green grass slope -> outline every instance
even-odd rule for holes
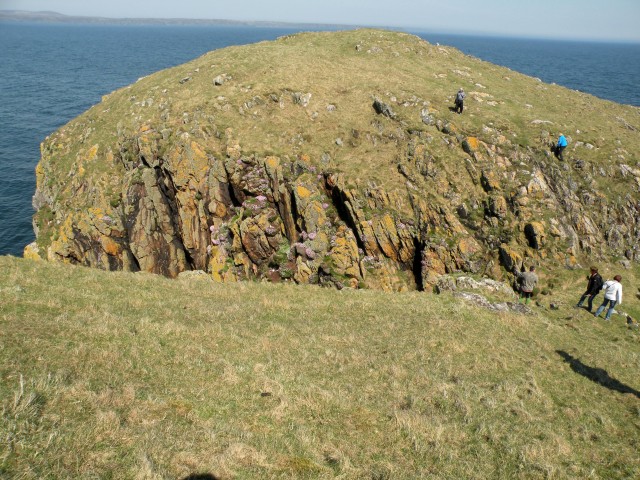
[[[350,479],[555,478],[629,479],[640,477],[640,336],[616,315],[610,324],[568,307],[581,291],[583,279],[558,277],[552,300],[563,305],[559,311],[535,306],[533,315],[497,313],[468,305],[452,295],[398,294],[265,283],[214,284],[207,276],[173,280],[149,274],[117,273],[0,256],[0,478],[56,478],[181,479],[197,473],[219,478],[339,478]],[[637,312],[637,301],[628,287],[626,304]],[[628,272],[625,279],[631,285],[640,275]]]
[[[136,133],[141,125],[152,125],[168,137],[188,133],[196,137],[205,137],[210,153],[217,154],[226,148],[225,130],[231,127],[244,152],[262,155],[307,155],[310,162],[321,166],[322,154],[330,154],[332,168],[358,178],[367,179],[388,189],[405,188],[405,179],[397,171],[398,146],[410,130],[436,132],[421,123],[421,111],[425,110],[444,122],[454,121],[458,132],[495,144],[499,134],[515,145],[545,150],[560,131],[573,138],[573,143],[592,144],[593,149],[580,148],[578,158],[605,168],[625,162],[635,166],[639,144],[640,110],[542,81],[467,55],[454,48],[430,44],[413,35],[387,31],[362,29],[342,32],[319,32],[285,36],[275,41],[218,49],[183,65],[157,72],[113,93],[50,137],[45,146],[55,152],[56,162],[48,167],[57,170],[58,180],[77,167],[89,148],[97,144],[99,159],[105,148],[116,144],[119,135]],[[372,99],[379,98],[391,105],[402,127],[395,130],[372,120]],[[467,91],[464,116],[449,111],[459,86]],[[434,156],[451,161],[460,157],[446,144],[430,144]],[[82,164],[87,174],[114,167],[103,161]],[[294,93],[310,94],[303,108],[290,99]],[[222,86],[213,84],[216,77],[223,77]],[[448,169],[446,162],[440,162],[439,167]],[[74,194],[63,190],[61,196]]]

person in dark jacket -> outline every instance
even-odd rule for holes
[[[603,284],[603,280],[596,267],[592,266],[590,269],[590,275],[588,278],[588,284],[586,290],[580,299],[576,306],[577,308],[582,307],[583,302],[588,298],[588,304],[587,308],[589,312],[592,312],[593,300],[602,288]]]
[[[463,89],[464,88],[460,88],[456,95],[455,102],[455,112],[461,114],[463,111],[464,107],[464,103],[465,93]]]

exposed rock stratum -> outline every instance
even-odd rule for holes
[[[394,290],[431,288],[442,274],[464,271],[499,278],[522,262],[575,266],[583,256],[640,260],[640,166],[638,158],[640,120],[638,108],[620,105],[543,82],[467,56],[454,49],[428,43],[410,34],[372,30],[343,32],[299,34],[257,44],[214,51],[184,65],[156,73],[104,97],[103,101],[50,136],[42,144],[34,201],[36,242],[27,247],[24,255],[112,270],[146,271],[173,277],[186,270],[204,270],[221,282],[258,278],[330,285]],[[571,140],[563,163],[555,159],[548,148],[561,131]],[[460,85],[468,92],[463,116],[452,113],[453,97]]]

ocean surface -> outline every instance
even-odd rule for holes
[[[101,100],[102,95],[134,82],[142,76],[189,61],[209,51],[231,45],[239,45],[274,39],[300,30],[293,28],[278,28],[227,26],[150,26],[58,25],[15,23],[0,23],[0,255],[21,255],[24,246],[33,241],[31,198],[35,190],[35,167],[39,159],[39,146],[45,137]],[[412,32],[431,42],[454,46],[466,53],[490,62],[504,66],[551,83],[555,83],[617,102],[640,106],[640,44],[591,43],[461,36],[419,32]]]

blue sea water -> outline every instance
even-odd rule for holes
[[[547,83],[553,83],[594,95],[601,98],[630,105],[640,106],[640,84],[638,80],[640,73],[640,44],[620,43],[604,43],[483,37],[423,34],[417,33],[423,38],[433,43],[438,42],[443,45],[452,45],[465,53],[495,64],[505,66],[511,69],[542,80]]]
[[[183,63],[214,49],[272,39],[298,31],[293,28],[276,28],[233,26],[113,26],[105,25],[56,25],[0,22],[0,254],[21,255],[23,247],[33,240],[31,198],[35,190],[35,167],[39,159],[39,144],[48,135],[99,101],[103,95],[156,71]],[[457,36],[415,32],[429,42],[455,46],[466,53],[520,72],[617,102],[640,106],[640,94],[637,81],[640,76],[640,44],[606,44]]]

